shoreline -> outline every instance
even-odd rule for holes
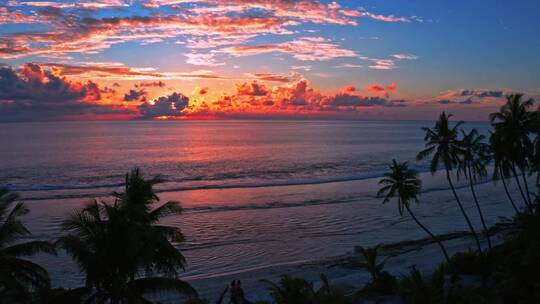
[[[290,265],[281,265],[274,267],[269,267],[252,271],[244,271],[233,274],[225,274],[210,278],[187,280],[200,291],[200,295],[212,302],[221,294],[227,283],[233,280],[241,280],[248,298],[253,301],[264,300],[270,300],[268,288],[261,280],[268,280],[276,282],[280,276],[286,274],[301,277],[313,283],[316,288],[320,285],[319,274],[324,273],[335,286],[339,286],[347,290],[357,290],[369,281],[369,274],[364,270],[353,265],[358,256],[351,251],[345,254],[316,261],[311,261]],[[438,266],[444,259],[435,241],[428,237],[418,239],[379,244],[381,251],[380,258],[387,261],[384,269],[394,275],[399,276],[405,273],[414,265],[422,272],[430,272]],[[451,255],[461,252],[465,252],[476,246],[471,233],[466,231],[458,231],[437,235],[444,243]],[[489,232],[494,246],[501,244],[514,227],[512,223],[500,222],[490,227]],[[179,297],[162,299],[163,303],[174,303]],[[483,235],[480,240],[483,247],[488,246]]]
[[[188,259],[186,271],[179,276],[192,283],[203,297],[214,300],[231,280],[238,279],[242,280],[248,299],[266,299],[268,295],[267,285],[261,284],[260,279],[276,282],[281,274],[289,274],[304,278],[317,284],[320,273],[325,273],[333,284],[360,286],[368,280],[368,274],[346,266],[356,245],[373,246],[385,241],[383,255],[392,255],[387,264],[389,271],[398,274],[406,272],[411,265],[417,264],[419,269],[430,270],[443,260],[440,250],[408,217],[399,215],[392,204],[383,204],[373,196],[377,178],[359,181],[339,182],[319,185],[283,186],[279,189],[280,196],[276,196],[276,188],[203,190],[162,193],[162,201],[177,200],[182,202],[186,211],[182,216],[164,218],[166,224],[180,227],[189,238],[180,247]],[[419,206],[415,206],[418,216],[438,235],[445,235],[445,240],[453,249],[447,248],[450,254],[473,247],[473,242],[464,231],[466,227],[440,174],[428,179]],[[84,200],[28,201],[32,212],[29,221],[33,229],[41,232],[43,237],[52,237],[60,233],[58,226],[62,219],[83,204]],[[501,190],[488,181],[478,184],[479,198],[484,204],[489,226],[511,216],[512,211]],[[72,261],[61,256],[53,259],[45,257],[39,262],[51,270],[55,286],[75,287],[80,286],[82,278]],[[468,188],[460,183],[456,187],[460,196],[469,197]],[[264,232],[266,237],[262,239],[254,239],[255,231]],[[169,299],[159,300],[165,303],[178,303],[178,297]],[[466,205],[467,212],[476,212],[472,203]],[[336,193],[348,201],[336,203]],[[194,210],[206,205],[213,204],[212,209]],[[55,209],[55,217],[45,211]],[[321,200],[331,200],[335,203],[320,203]],[[285,239],[279,232],[287,231]]]

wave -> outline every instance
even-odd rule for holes
[[[250,210],[267,209],[282,208],[299,207],[321,205],[341,204],[346,203],[350,203],[357,202],[363,198],[367,199],[372,197],[368,197],[361,195],[356,195],[354,196],[349,196],[341,198],[325,200],[319,199],[321,200],[316,199],[293,203],[273,202],[258,204],[236,205],[205,206],[191,207],[184,208],[184,212],[216,212],[227,211]]]
[[[306,178],[267,180],[256,180],[247,182],[199,184],[191,185],[185,185],[185,180],[167,180],[156,187],[156,193],[202,190],[225,189],[259,188],[268,187],[297,186],[322,184],[353,181],[372,179],[382,177],[383,171],[374,171],[367,173],[342,176],[311,178]],[[124,186],[124,183],[103,183],[105,184],[82,185],[7,185],[7,188],[16,192],[39,192],[39,195],[31,196],[24,199],[29,200],[60,199],[105,196],[110,195],[110,191],[104,192],[94,191],[90,193],[81,192],[85,190],[94,190],[105,189],[112,190]],[[47,192],[56,191],[64,191],[67,190],[82,190],[77,193],[59,193],[47,195]]]
[[[369,173],[341,176],[314,178],[303,178],[267,181],[269,180],[263,180],[248,182],[188,185],[181,185],[186,180],[167,180],[156,189],[157,193],[177,192],[203,190],[236,189],[261,188],[311,185],[358,181],[380,178],[386,172],[382,171],[374,171]],[[105,197],[110,195],[112,191],[125,185],[124,183],[110,183],[106,184],[84,185],[32,185],[28,186],[20,185],[16,186],[8,185],[8,189],[18,192],[37,192],[24,198],[29,201],[36,200],[70,199],[83,198]],[[266,205],[256,205],[234,206],[230,208],[271,208],[287,206],[294,206],[294,204],[283,204],[274,202]],[[424,193],[449,190],[448,186],[441,184],[422,191]],[[208,206],[193,208],[194,211],[212,210],[217,207]],[[50,193],[56,191],[64,191],[67,190],[73,190],[77,191],[73,193]],[[430,170],[426,168],[418,168],[419,173],[426,173]],[[464,184],[457,184],[456,188],[457,190],[468,186]],[[101,189],[107,189],[107,191],[98,191],[84,192],[84,190],[98,190]],[[487,179],[477,184],[488,183],[491,179]],[[315,201],[306,204],[320,204]],[[225,208],[229,208],[221,206],[216,208]],[[300,206],[306,203],[299,203]],[[338,199],[330,201],[340,201]]]

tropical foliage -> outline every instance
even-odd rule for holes
[[[82,272],[86,274],[86,284],[83,288],[86,292],[86,303],[147,303],[146,295],[157,292],[176,292],[195,297],[197,292],[187,283],[179,279],[179,271],[185,266],[185,259],[172,242],[181,242],[184,238],[178,228],[159,225],[158,221],[167,214],[179,214],[182,210],[177,202],[168,202],[152,210],[152,205],[158,201],[152,187],[158,179],[145,180],[136,168],[126,178],[125,192],[114,194],[116,200],[112,203],[97,201],[89,204],[66,220],[61,227],[68,233],[59,239],[58,243],[77,264]]]
[[[5,189],[0,189],[0,303],[22,303],[29,302],[32,298],[32,293],[36,291],[41,291],[50,287],[50,279],[46,270],[39,265],[23,258],[29,256],[39,253],[44,253],[55,254],[54,246],[50,243],[45,241],[35,241],[23,242],[21,239],[30,235],[30,232],[21,221],[20,217],[28,213],[29,211],[22,202],[18,202],[18,195]]]
[[[449,261],[449,257],[445,247],[442,243],[426,226],[421,223],[413,212],[410,206],[410,202],[413,201],[418,202],[418,196],[421,190],[421,181],[418,173],[416,170],[409,168],[408,162],[399,163],[394,159],[389,167],[390,171],[384,175],[384,178],[379,181],[379,185],[383,186],[377,193],[377,197],[384,196],[383,203],[387,203],[393,198],[397,198],[397,204],[400,215],[403,215],[403,211],[405,208],[417,225],[421,227],[440,247],[446,260]]]
[[[453,115],[443,112],[440,116],[433,128],[423,128],[425,135],[424,139],[425,143],[425,149],[420,152],[417,157],[419,161],[431,156],[430,168],[433,175],[438,169],[441,163],[445,170],[447,180],[461,212],[471,232],[475,239],[479,253],[482,250],[479,238],[465,209],[457,193],[452,180],[451,173],[454,168],[460,164],[460,157],[463,153],[463,149],[460,141],[458,138],[459,128],[464,122],[458,122],[452,127],[449,120]]]

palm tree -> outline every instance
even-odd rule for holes
[[[460,142],[458,139],[458,132],[460,125],[464,122],[459,122],[451,128],[449,124],[449,119],[453,115],[443,112],[440,116],[433,129],[427,128],[422,128],[426,133],[424,140],[426,141],[425,149],[418,154],[417,159],[418,161],[422,160],[431,155],[433,155],[430,166],[433,175],[438,169],[441,162],[444,166],[447,180],[462,214],[476,242],[479,252],[482,252],[481,245],[477,234],[455,190],[450,174],[455,165],[459,163],[459,156],[462,152]]]
[[[154,185],[161,182],[161,178],[157,177],[149,179],[145,179],[140,170],[136,168],[126,175],[124,192],[114,192],[115,203],[126,212],[132,227],[140,227],[140,235],[143,239],[144,246],[141,250],[139,257],[144,261],[152,260],[152,266],[160,272],[175,276],[178,274],[178,269],[183,269],[185,263],[185,259],[181,252],[176,249],[171,243],[182,243],[185,239],[179,228],[158,224],[163,217],[171,215],[179,215],[183,212],[180,203],[175,201],[168,201],[157,207],[152,209],[160,200],[153,188]]]
[[[536,171],[536,184],[540,186],[540,105],[537,110],[531,113],[532,121],[532,130],[535,135],[534,146],[534,153],[531,160],[532,166],[531,170]]]
[[[480,177],[485,177],[487,174],[486,166],[490,161],[488,145],[483,142],[485,136],[479,134],[475,128],[468,133],[462,131],[463,135],[463,139],[461,140],[462,152],[462,158],[459,167],[459,171],[464,173],[465,178],[469,180],[470,189],[480,218],[488,244],[489,249],[492,248],[489,234],[481,208],[477,198],[476,192],[474,188],[474,182]]]
[[[362,255],[363,259],[359,264],[359,266],[365,269],[371,275],[372,283],[376,281],[382,272],[384,268],[385,261],[379,262],[378,259],[379,255],[378,251],[380,246],[368,247],[357,246],[355,249],[356,252]]]
[[[450,262],[448,254],[443,244],[427,227],[420,222],[410,208],[410,202],[413,201],[418,202],[417,196],[419,195],[421,188],[421,182],[417,171],[409,168],[407,162],[399,163],[394,159],[390,167],[390,172],[386,173],[384,178],[378,184],[384,186],[378,191],[377,196],[385,195],[383,203],[389,202],[392,198],[397,197],[398,210],[402,216],[404,207],[416,223],[419,226],[438,244],[442,251],[447,262]]]
[[[267,280],[260,280],[264,283],[268,284],[270,287],[270,293],[276,304],[289,304],[293,303],[298,304],[311,304],[316,303],[316,292],[313,287],[313,284],[301,278],[293,277],[289,275],[282,275],[278,284],[277,284]]]
[[[406,303],[432,304],[433,303],[448,303],[450,294],[445,295],[445,276],[447,271],[445,265],[441,264],[429,278],[425,278],[419,270],[413,265],[408,275],[403,276],[400,281],[400,292]]]
[[[506,181],[509,178],[511,178],[511,161],[507,158],[506,147],[499,136],[493,132],[491,132],[490,139],[490,148],[494,163],[493,179],[495,182],[500,178],[502,182],[505,192],[511,204],[514,209],[516,214],[519,214],[519,210],[514,201],[509,191]]]
[[[29,212],[22,202],[17,202],[18,195],[5,189],[0,189],[0,298],[7,303],[22,303],[29,302],[32,291],[47,289],[50,287],[50,279],[46,270],[39,265],[24,259],[20,257],[33,255],[39,253],[45,253],[56,254],[54,247],[51,243],[44,241],[19,242],[20,238],[30,235],[29,231],[20,220],[19,218]]]
[[[504,151],[507,155],[506,156],[511,162],[510,166],[521,194],[527,206],[530,210],[532,202],[526,177],[526,173],[529,166],[529,162],[532,156],[533,146],[530,136],[531,131],[534,131],[534,120],[529,109],[534,103],[534,99],[522,100],[523,94],[511,94],[506,96],[507,102],[501,107],[499,112],[490,114],[490,119],[495,130],[494,134],[505,147]],[[521,183],[518,176],[517,169],[521,171],[522,181],[525,189],[521,188]]]
[[[187,283],[178,278],[178,270],[184,267],[185,259],[172,243],[183,240],[183,236],[178,228],[155,224],[164,216],[173,211],[178,214],[181,210],[177,203],[166,203],[152,210],[150,205],[158,200],[153,191],[150,182],[144,180],[138,169],[127,175],[126,190],[133,191],[115,195],[116,199],[113,204],[97,201],[89,204],[66,220],[63,224],[63,228],[68,234],[61,237],[57,243],[75,260],[80,270],[86,274],[86,284],[83,288],[86,292],[88,303],[100,302],[121,303],[147,303],[146,294],[162,291],[171,291],[193,296],[197,295],[196,291]]]

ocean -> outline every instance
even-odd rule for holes
[[[165,181],[156,187],[162,200],[179,200],[185,209],[183,215],[166,218],[164,223],[180,227],[186,236],[186,243],[176,244],[185,254],[188,265],[182,277],[202,289],[202,294],[212,296],[232,278],[239,277],[247,278],[245,285],[254,292],[263,288],[258,282],[270,272],[288,271],[301,273],[300,266],[341,256],[353,250],[355,245],[372,245],[426,237],[408,217],[401,217],[394,203],[381,204],[381,199],[376,198],[377,182],[393,158],[406,161],[422,173],[424,188],[419,205],[414,207],[421,219],[437,233],[467,229],[441,175],[431,177],[426,163],[415,163],[415,156],[423,147],[423,127],[432,127],[433,121],[243,121],[180,121],[64,122],[0,124],[0,184],[20,193],[32,212],[24,218],[35,239],[54,239],[61,233],[59,225],[65,217],[93,198],[100,197],[106,200],[112,191],[121,189],[125,173],[135,167],[140,167],[148,178],[159,174]],[[39,256],[34,258],[49,269],[55,286],[75,287],[81,285],[83,277],[69,258],[61,253],[59,257]],[[479,187],[479,198],[489,202],[485,211],[489,224],[494,224],[502,217],[511,215],[511,208],[497,186],[486,180]],[[462,182],[457,184],[469,211],[475,212],[466,185]],[[485,134],[490,126],[486,123],[468,123],[467,127],[475,127]]]

